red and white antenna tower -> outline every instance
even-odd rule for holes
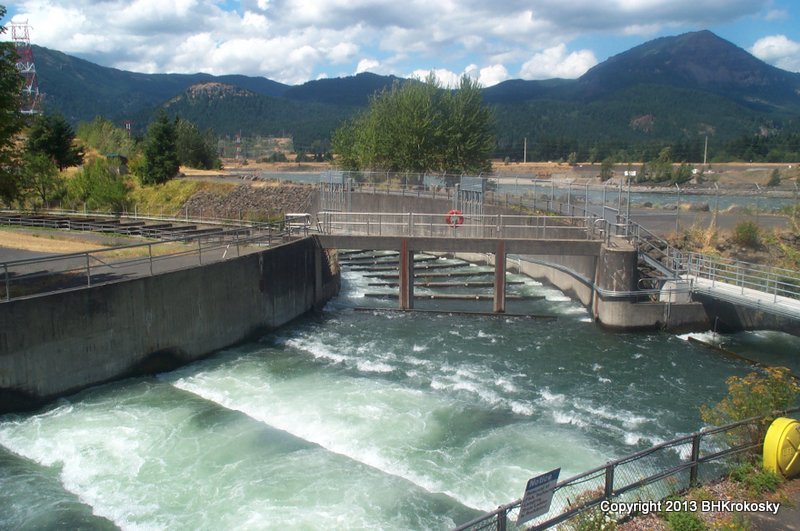
[[[33,57],[33,53],[30,42],[30,26],[26,21],[23,23],[11,23],[10,27],[17,54],[17,69],[24,79],[24,83],[20,100],[20,113],[28,115],[38,114],[39,110],[40,95],[39,91],[35,65]]]

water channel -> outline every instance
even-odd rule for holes
[[[611,333],[595,326],[584,308],[554,288],[518,275],[509,275],[511,295],[537,298],[508,301],[508,313],[548,315],[556,319],[452,313],[404,313],[393,311],[397,301],[364,296],[393,289],[371,286],[374,279],[353,270],[343,272],[343,292],[319,314],[303,318],[255,342],[228,349],[176,371],[92,388],[31,413],[0,417],[0,528],[173,529],[446,529],[521,496],[528,477],[561,466],[563,478],[658,442],[702,428],[698,406],[718,401],[725,393],[725,377],[749,373],[750,367],[688,344],[686,337],[664,333]],[[800,369],[799,338],[771,332],[746,332],[722,338],[728,348],[769,363]],[[419,309],[489,311],[492,301],[421,300]],[[451,271],[474,272],[477,279],[486,268],[465,263]]]

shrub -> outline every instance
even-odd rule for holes
[[[743,462],[733,467],[728,475],[732,480],[742,484],[746,488],[748,496],[757,497],[769,492],[775,492],[783,481],[783,477],[774,472],[766,470],[759,464],[755,464],[750,462]]]
[[[705,524],[695,513],[691,512],[680,511],[667,513],[666,519],[669,528],[674,531],[702,531],[708,528]]]
[[[781,185],[781,177],[780,172],[776,167],[772,172],[769,180],[767,183],[767,187],[773,187]]]
[[[773,419],[772,414],[792,407],[800,394],[800,387],[793,378],[789,369],[784,367],[772,367],[765,369],[765,374],[751,373],[742,378],[734,376],[727,379],[728,395],[712,408],[704,404],[700,410],[702,419],[706,422],[715,425],[722,425],[758,416],[766,417],[755,426],[746,426],[734,436],[733,444],[747,443],[758,444],[763,440],[770,423]]]
[[[737,224],[734,230],[733,238],[736,243],[743,246],[754,248],[758,246],[760,242],[760,230],[758,226],[755,222],[748,220],[749,221],[744,221]]]

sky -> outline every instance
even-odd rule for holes
[[[292,86],[316,79],[348,76],[363,72],[423,78],[432,70],[443,83],[451,86],[465,73],[487,87],[509,79],[576,78],[601,61],[655,38],[708,29],[774,66],[800,73],[800,3],[795,0],[255,0],[0,0],[8,11],[1,24],[28,22],[31,42],[110,67],[144,73],[181,73],[240,74],[265,77]]]

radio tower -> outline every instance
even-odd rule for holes
[[[32,48],[30,44],[30,27],[26,21],[23,23],[10,23],[13,43],[14,42],[17,54],[17,69],[24,79],[24,83],[20,100],[20,113],[27,115],[33,115],[39,112],[38,105],[39,107],[40,97]]]

